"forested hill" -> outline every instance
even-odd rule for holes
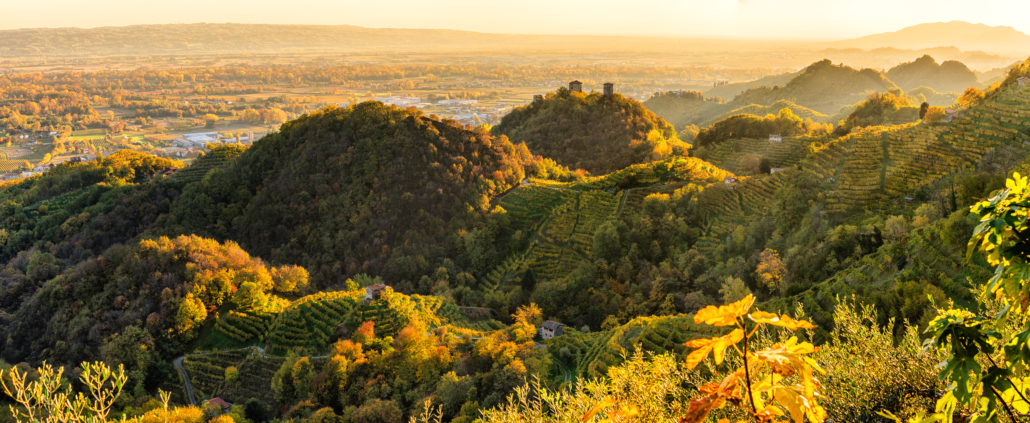
[[[749,89],[738,95],[731,103],[741,106],[752,104],[766,105],[781,100],[790,100],[799,105],[827,114],[836,114],[842,107],[856,103],[863,99],[871,92],[883,92],[897,86],[878,71],[870,69],[859,70],[846,66],[832,64],[828,59],[812,64],[784,86],[761,87]]]
[[[294,263],[308,268],[318,283],[339,283],[349,275],[360,273],[383,274],[395,279],[410,279],[428,270],[427,266],[446,255],[451,234],[461,229],[472,230],[472,219],[489,212],[489,199],[521,182],[533,160],[524,145],[514,146],[504,137],[492,137],[487,131],[471,131],[452,121],[440,121],[376,102],[366,102],[350,108],[326,108],[283,125],[280,132],[267,136],[226,167],[218,168],[198,183],[187,186],[161,227],[168,233],[195,233],[220,239],[234,239],[250,252],[271,261]]]
[[[673,126],[644,107],[641,103],[615,93],[610,98],[596,92],[587,93],[570,92],[563,87],[555,93],[550,93],[541,101],[517,108],[507,115],[491,130],[494,134],[505,135],[515,143],[525,143],[533,153],[552,159],[564,166],[582,169],[598,175],[618,170],[633,164],[660,159],[676,152],[683,152],[687,146],[678,139]]]
[[[977,75],[960,62],[954,61],[946,61],[940,64],[927,54],[912,62],[904,63],[890,69],[885,75],[904,90],[910,90],[922,86],[930,87],[939,92],[955,92],[960,93],[969,87],[977,87],[981,85],[977,80]]]

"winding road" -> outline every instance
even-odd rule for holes
[[[189,376],[185,369],[183,368],[182,363],[185,357],[186,356],[182,356],[173,360],[172,364],[177,368],[183,380],[184,387],[186,391],[190,405],[196,405],[196,401],[193,390],[191,385]]]

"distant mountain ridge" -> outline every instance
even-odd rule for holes
[[[1030,52],[1030,36],[1007,26],[991,26],[983,24],[976,24],[960,21],[951,21],[914,25],[897,31],[871,35],[829,43],[835,48],[849,48],[872,49],[887,47],[902,49],[918,49],[948,46],[953,46],[963,50],[976,50],[997,53],[1025,55]]]

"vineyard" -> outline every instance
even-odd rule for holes
[[[191,165],[179,171],[174,175],[175,179],[185,182],[192,182],[201,180],[206,175],[208,171],[238,156],[242,153],[244,147],[235,144],[231,144],[212,149],[211,151],[195,160]]]
[[[470,322],[461,309],[454,304],[437,297],[390,293],[369,304],[364,303],[364,290],[350,291],[322,292],[301,298],[287,305],[280,310],[267,310],[256,312],[229,311],[218,318],[215,329],[223,335],[244,344],[267,346],[267,354],[283,355],[291,351],[298,351],[308,354],[321,354],[334,339],[334,334],[350,332],[366,321],[374,322],[377,336],[394,336],[415,318],[432,327],[450,326],[478,330],[497,330],[499,323],[492,320]]]
[[[809,137],[787,137],[781,142],[776,142],[765,139],[738,139],[712,145],[708,154],[707,161],[725,170],[738,174],[745,174],[750,170],[745,167],[745,161],[753,159],[768,159],[771,167],[789,167],[798,163],[799,159],[806,156],[808,145],[815,140]]]
[[[567,331],[565,335],[548,340],[548,350],[574,367],[576,376],[597,377],[605,376],[607,367],[620,364],[628,355],[633,354],[638,347],[643,351],[659,354],[669,352],[683,358],[688,350],[683,344],[690,340],[722,333],[716,327],[693,324],[693,315],[679,315],[677,316],[661,316],[639,317],[617,328],[607,331],[584,333],[576,331]]]

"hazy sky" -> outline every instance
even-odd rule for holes
[[[757,0],[436,0],[182,0],[164,1],[142,0],[0,0],[0,28],[121,26],[135,24],[214,22],[300,24],[347,24],[369,27],[457,29],[499,33],[696,36],[838,39],[896,30],[919,23],[958,20],[995,25],[1007,25],[1030,34],[1030,0]]]

